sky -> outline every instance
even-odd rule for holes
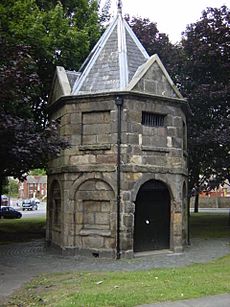
[[[122,0],[123,6],[123,14],[127,13],[131,16],[147,17],[152,21],[157,23],[157,27],[159,31],[168,34],[170,41],[173,43],[180,41],[181,33],[186,29],[186,25],[193,23],[200,19],[202,15],[202,11],[208,7],[215,7],[219,8],[223,5],[230,7],[230,0]],[[117,0],[111,0],[112,5],[111,10],[112,14],[116,13]]]

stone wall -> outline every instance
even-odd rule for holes
[[[228,197],[200,197],[199,200],[199,207],[202,208],[230,208],[230,198]],[[195,197],[192,197],[190,203],[190,207],[193,208],[194,208]]]
[[[114,256],[116,251],[117,228],[116,224],[117,216],[117,109],[115,103],[115,94],[106,95],[73,97],[71,101],[52,111],[52,118],[60,120],[60,134],[68,139],[72,146],[68,149],[64,150],[58,158],[50,162],[49,169],[49,186],[52,190],[52,182],[58,178],[61,188],[61,223],[59,236],[57,236],[51,212],[48,218],[49,232],[48,239],[65,250],[90,255],[107,255]],[[123,256],[133,256],[133,239],[136,196],[142,184],[149,180],[159,180],[165,183],[169,189],[171,200],[171,223],[170,248],[175,251],[181,251],[183,245],[186,241],[186,214],[187,206],[183,197],[183,190],[187,185],[187,172],[186,155],[183,132],[183,128],[186,124],[185,116],[181,109],[181,105],[172,99],[167,102],[163,99],[134,94],[123,94],[124,104],[122,110],[121,139],[121,174],[120,247]],[[148,112],[156,114],[164,114],[164,125],[160,127],[148,127],[143,124],[143,112]],[[52,200],[48,199],[48,208],[52,211]]]

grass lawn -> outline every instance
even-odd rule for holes
[[[230,238],[230,232],[229,217],[228,213],[192,213],[190,218],[190,222],[191,238],[201,238],[205,239],[214,238]]]
[[[81,306],[93,306],[98,307],[107,306],[122,306],[126,307],[169,300],[178,300],[224,293],[230,293],[230,255],[206,264],[197,264],[182,268],[172,269],[155,269],[147,271],[129,272],[104,272],[52,274],[42,276],[27,284],[24,290],[20,290],[11,300],[7,306],[19,306],[23,307],[32,306],[53,306],[58,307]]]
[[[45,236],[45,218],[41,217],[36,217],[38,218],[15,219],[0,219],[0,244],[4,244],[8,243],[17,242],[28,241],[33,239],[44,238]]]
[[[171,301],[225,293],[230,293],[230,254],[224,257],[205,264],[194,264],[186,267],[166,269],[154,269],[146,271],[128,272],[83,272],[75,273],[71,272],[51,274],[46,274],[34,279],[12,296],[6,306],[19,306],[23,307],[36,306],[44,306],[67,307],[72,306],[97,307],[122,306],[127,307],[150,303],[165,301]],[[230,228],[228,225],[228,216],[225,214],[212,214],[200,213],[191,215],[191,233],[192,237],[198,237],[207,239],[211,238],[230,237]]]

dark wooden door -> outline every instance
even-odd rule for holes
[[[149,251],[153,250],[168,249],[170,242],[170,197],[168,189],[166,185],[162,182],[153,180],[146,183],[141,187],[137,196],[136,203],[135,213],[134,232],[134,252]]]

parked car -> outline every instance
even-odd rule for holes
[[[38,208],[38,203],[33,199],[25,199],[27,200],[23,200],[22,203],[22,209],[23,211],[28,210],[37,210]]]
[[[1,205],[3,206],[7,206],[8,204],[8,197],[5,195],[1,195]]]
[[[11,219],[12,218],[21,218],[22,216],[22,214],[18,211],[11,207],[7,206],[4,206],[0,208],[0,217],[3,218]]]
[[[40,200],[36,198],[31,198],[31,201],[34,201],[37,205],[40,204]]]

